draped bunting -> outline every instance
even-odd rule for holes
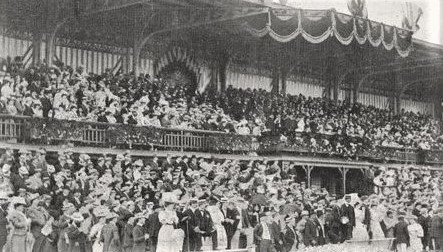
[[[263,37],[267,35],[280,42],[285,43],[293,40],[301,35],[306,40],[311,43],[321,43],[330,37],[335,37],[342,45],[348,45],[354,40],[363,45],[368,41],[373,47],[378,47],[382,44],[385,49],[389,51],[395,48],[398,53],[401,57],[407,57],[412,49],[412,32],[410,31],[361,18],[338,13],[334,10],[305,10],[297,9],[291,18],[283,20],[271,11],[267,17],[261,16],[254,17],[243,23],[243,27],[254,36],[259,37]]]

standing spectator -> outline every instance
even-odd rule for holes
[[[276,234],[274,233],[274,229],[271,227],[272,223],[272,219],[270,216],[269,212],[260,214],[260,223],[255,227],[254,232],[254,239],[256,246],[256,250],[260,252],[271,252],[275,251],[275,246],[274,242]]]
[[[346,194],[345,198],[345,202],[341,207],[341,220],[342,226],[343,238],[344,240],[348,240],[352,239],[352,235],[353,229],[355,226],[355,214],[353,206],[349,203],[351,203],[351,196]]]
[[[227,204],[227,207],[225,219],[225,227],[227,235],[227,249],[231,249],[232,238],[234,237],[235,232],[237,232],[237,228],[239,223],[239,213],[233,201],[229,201]]]
[[[394,234],[397,250],[397,251],[402,252],[403,252],[407,251],[407,247],[410,242],[410,239],[408,229],[408,225],[405,220],[405,215],[401,215],[397,218],[399,222],[395,225],[394,230]]]
[[[424,232],[422,240],[423,248],[425,250],[429,249],[430,242],[429,231],[429,225],[431,221],[431,217],[430,217],[428,212],[429,210],[424,208],[424,209],[421,210],[421,213],[418,219],[418,221],[420,224]]]
[[[144,224],[145,226],[145,218],[142,213],[140,213],[136,215],[134,219],[134,223],[136,223],[132,231],[133,244],[132,251],[133,252],[145,252],[146,250],[146,240],[148,239],[149,235],[148,236],[145,232]]]
[[[295,252],[298,248],[299,238],[295,230],[295,226],[296,222],[294,216],[287,216],[285,219],[286,225],[284,231],[285,250],[288,252]]]
[[[158,238],[158,242],[156,252],[177,252],[181,250],[177,243],[177,237],[175,236],[174,225],[178,224],[178,218],[176,213],[174,210],[174,206],[176,202],[171,192],[168,197],[163,197],[163,201],[165,205],[165,209],[159,213],[159,220],[162,225],[159,231]],[[194,227],[198,229],[198,226]]]
[[[443,214],[439,211],[434,211],[434,216],[432,216],[430,224],[429,234],[432,247],[432,249],[437,250],[443,249],[443,220],[441,216]]]
[[[5,192],[0,192],[0,248],[4,248],[2,247],[5,245],[7,236],[7,224],[8,224],[6,208],[5,209],[5,204],[9,198]]]
[[[159,212],[161,209],[161,207],[157,205],[156,204],[153,208],[154,212],[150,214],[147,221],[149,238],[149,251],[156,252],[157,245],[158,241],[158,237],[159,231],[161,227],[161,224],[159,220]]]
[[[120,252],[120,240],[117,226],[116,225],[116,221],[118,217],[118,214],[114,213],[109,213],[106,217],[106,223],[102,230],[100,239],[103,244],[103,252]]]
[[[13,208],[8,212],[8,219],[11,223],[13,228],[7,238],[6,243],[3,248],[3,252],[27,252],[32,250],[35,240],[32,234],[28,232],[28,220],[24,214],[26,203],[24,198],[19,197],[14,200],[11,204]]]
[[[421,226],[418,222],[418,217],[414,215],[413,214],[410,218],[410,224],[407,229],[408,229],[410,240],[410,251],[415,252],[419,252],[423,251],[423,248],[422,239],[424,235],[424,232]]]

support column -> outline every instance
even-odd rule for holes
[[[314,168],[313,166],[305,165],[301,166],[306,173],[307,181],[308,188],[311,188],[311,173]]]
[[[140,57],[142,48],[141,47],[141,40],[137,39],[136,38],[134,45],[132,54],[133,56],[132,62],[133,64],[133,70],[135,77],[138,77],[140,74]]]
[[[126,48],[125,57],[124,65],[123,68],[125,73],[129,73],[131,71],[130,64],[131,48]]]
[[[282,68],[280,72],[280,84],[281,82],[280,88],[280,92],[282,95],[286,95],[286,86],[287,88],[286,84],[288,72],[286,69]]]
[[[280,68],[274,68],[272,74],[272,80],[271,85],[272,87],[271,92],[274,93],[279,93],[280,83]]]
[[[33,45],[32,58],[32,63],[34,66],[40,64],[42,59],[41,54],[41,48],[43,37],[44,36],[40,33],[34,33],[33,36],[32,47]]]
[[[439,120],[443,120],[442,113],[443,113],[443,109],[442,102],[443,104],[443,99],[435,99],[433,105],[434,103],[434,111],[433,115],[435,119]]]
[[[227,86],[227,72],[231,59],[232,58],[228,55],[229,54],[223,53],[220,56],[219,60],[218,58],[218,80],[217,91],[219,92],[223,92],[226,90]]]
[[[356,86],[355,84],[354,87],[352,91],[352,103],[354,104],[358,102],[359,87],[357,86],[359,86],[357,82]]]
[[[342,176],[343,188],[343,195],[347,194],[346,193],[346,174],[348,173],[349,169],[350,168],[339,167],[338,169]]]

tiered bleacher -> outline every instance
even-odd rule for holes
[[[436,248],[438,239],[434,236],[431,216],[439,216],[441,172],[404,167],[401,171],[382,166],[365,173],[365,183],[359,184],[365,194],[348,196],[343,199],[327,192],[324,188],[308,187],[291,164],[282,168],[278,162],[207,159],[194,156],[167,156],[166,160],[133,158],[128,150],[124,155],[92,157],[85,153],[73,153],[72,149],[63,147],[56,155],[50,155],[42,148],[35,152],[6,150],[1,159],[2,180],[0,200],[5,204],[9,226],[1,226],[4,237],[1,244],[7,251],[44,244],[41,251],[146,251],[189,251],[227,249],[252,249],[261,227],[267,226],[272,234],[274,245],[278,251],[309,250],[310,246],[325,246],[325,249],[342,251],[353,247],[340,244],[346,241],[382,241],[382,250],[388,250],[398,226],[409,221],[410,248],[421,249]],[[441,143],[436,121],[427,116],[406,112],[394,116],[389,111],[356,104],[336,104],[326,99],[276,95],[262,90],[244,90],[228,88],[224,95],[200,94],[178,87],[171,87],[159,78],[141,77],[136,79],[127,75],[112,75],[108,72],[102,75],[86,74],[82,68],[74,70],[67,67],[47,68],[43,66],[4,78],[1,87],[1,112],[8,115],[3,122],[22,119],[32,126],[32,139],[43,134],[47,124],[55,124],[51,128],[53,138],[70,140],[76,137],[76,125],[93,125],[126,133],[129,128],[147,129],[141,133],[159,134],[162,129],[204,129],[205,133],[217,135],[217,130],[233,136],[252,136],[257,144],[282,144],[291,148],[305,147],[312,153],[330,152],[339,156],[354,158],[360,153],[383,153],[383,148],[413,148],[441,150]],[[14,239],[30,231],[33,235],[27,244]],[[173,232],[170,238],[165,238],[166,232]],[[355,214],[346,211],[351,206]]]
[[[198,93],[180,86],[171,87],[160,78],[154,78],[148,75],[138,78],[122,74],[114,75],[107,71],[101,75],[91,73],[87,74],[81,67],[75,70],[61,65],[60,68],[37,67],[4,78],[1,93],[0,110],[4,115],[33,117],[23,121],[24,124],[37,125],[27,137],[47,143],[53,140],[69,140],[86,138],[84,142],[93,142],[104,144],[128,143],[163,148],[175,141],[166,141],[158,132],[169,129],[176,132],[182,130],[200,130],[211,131],[191,134],[196,136],[203,135],[208,136],[199,142],[188,143],[184,147],[205,149],[218,152],[256,152],[279,147],[296,151],[332,155],[351,159],[366,158],[376,159],[391,158],[398,161],[402,159],[411,162],[417,162],[417,152],[429,152],[428,158],[429,162],[438,162],[438,154],[432,152],[443,150],[438,121],[427,115],[403,111],[396,116],[390,111],[360,104],[338,103],[322,98],[276,94],[260,90],[242,90],[229,87],[222,96],[212,92]],[[102,134],[92,139],[85,130],[93,128]],[[4,122],[11,122],[7,116]],[[66,121],[72,121],[67,128]],[[15,122],[21,123],[18,116]],[[6,138],[8,132],[3,132]]]

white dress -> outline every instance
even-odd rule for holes
[[[418,252],[423,251],[423,246],[421,240],[424,234],[423,235],[423,230],[420,224],[416,223],[415,223],[408,226],[408,230],[410,238],[410,245],[409,250],[413,252]]]
[[[164,210],[164,211],[159,212],[159,220],[162,225],[159,231],[158,238],[158,242],[156,252],[177,252],[182,249],[183,240],[179,246],[180,240],[178,236],[177,232],[174,228],[173,224],[178,222],[178,218],[175,211]]]
[[[220,250],[225,250],[227,247],[227,238],[226,231],[223,225],[222,226],[222,221],[224,221],[224,216],[221,210],[216,206],[208,206],[207,210],[210,214],[212,221],[217,233],[217,249]]]
[[[352,239],[357,241],[368,240],[369,240],[369,236],[367,231],[364,225],[363,224],[364,217],[364,213],[363,211],[359,209],[355,209],[355,220],[356,224],[354,229],[353,230]]]
[[[102,252],[103,250],[103,243],[100,243],[100,238],[102,229],[104,225],[105,224],[98,223],[94,225],[93,225],[90,231],[90,233],[89,235],[94,242],[92,246],[92,251],[95,252]]]
[[[380,224],[381,218],[379,213],[378,212],[371,209],[370,212],[371,215],[370,226],[372,233],[372,239],[383,239],[385,238],[384,233],[382,229]]]

